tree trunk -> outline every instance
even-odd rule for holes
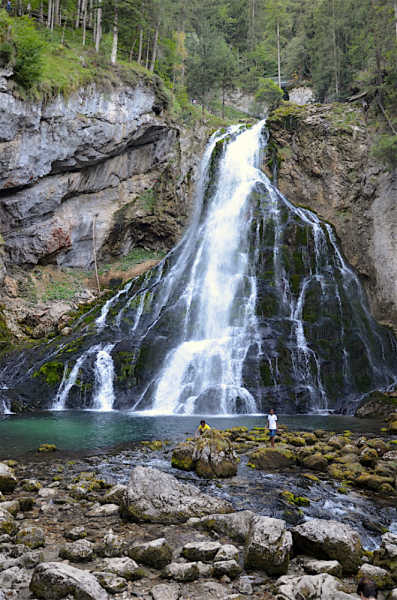
[[[137,62],[139,66],[141,63],[142,55],[143,37],[143,30],[141,26],[140,30],[139,45]]]
[[[281,89],[281,68],[280,49],[280,37],[279,24],[279,20],[277,17],[277,50],[278,70],[278,84]]]
[[[101,6],[102,0],[98,0],[97,16],[96,29],[96,38],[95,47],[97,52],[99,51],[99,47],[101,34],[101,28],[102,8]]]
[[[80,21],[81,1],[82,0],[77,0],[77,11],[75,27],[76,31],[79,27]]]
[[[225,116],[225,85],[223,85],[222,88],[222,117],[224,120]]]
[[[131,47],[131,49],[129,55],[129,62],[133,61],[132,60],[134,50],[136,42],[138,35],[138,29],[137,27],[134,37]]]
[[[87,0],[83,0],[83,4],[82,8],[83,14],[83,37],[82,44],[85,45],[86,41],[86,32],[87,12]]]
[[[117,58],[118,36],[118,9],[117,4],[116,2],[114,9],[114,14],[113,35],[113,42],[111,54],[111,64],[115,64]]]
[[[54,21],[55,25],[58,25],[59,23],[59,0],[55,0],[54,17]]]
[[[335,4],[334,0],[332,0],[333,22],[333,43],[334,65],[335,87],[336,99],[335,97],[336,101],[338,100],[339,92],[338,66],[337,54],[336,35],[335,12]]]
[[[396,36],[397,38],[397,4],[396,0],[394,2],[394,10],[395,22]]]
[[[93,0],[90,0],[89,8],[88,23],[88,27],[91,28],[93,23],[92,24],[93,19],[92,18]]]
[[[160,18],[159,20],[156,27],[153,44],[152,55],[150,67],[150,71],[153,72],[154,70],[155,63],[157,50],[158,39],[160,23]]]
[[[52,6],[52,0],[49,0],[48,5],[47,23],[47,28],[50,28],[51,24]]]
[[[51,18],[51,35],[52,33],[54,28],[55,10],[55,4],[53,1],[52,5]],[[52,39],[52,34],[51,36],[51,41]]]
[[[40,2],[39,13],[39,22],[42,23],[43,23],[43,2]]]
[[[150,37],[150,29],[148,32],[148,37],[146,47],[146,55],[145,68],[148,69],[149,61],[149,55]]]

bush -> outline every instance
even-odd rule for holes
[[[390,134],[391,135],[386,134],[377,137],[374,142],[372,146],[372,154],[381,161],[386,163],[393,167],[397,167],[397,136]]]
[[[15,76],[15,81],[23,87],[29,89],[40,79],[44,66],[44,51],[46,44],[36,29],[33,19],[25,16],[13,19],[13,24],[12,39],[17,51],[15,61],[13,65]]]
[[[271,109],[276,108],[281,105],[283,97],[283,92],[280,87],[276,84],[270,79],[260,79],[259,87],[257,92],[255,95],[255,102],[258,104],[263,104],[267,105]]]

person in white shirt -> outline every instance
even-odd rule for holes
[[[268,417],[268,426],[270,438],[271,447],[274,448],[274,440],[275,436],[278,431],[278,419],[276,415],[274,413],[273,409],[270,409]]]

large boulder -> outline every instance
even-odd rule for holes
[[[286,530],[286,523],[279,519],[256,515],[252,520],[250,529],[246,543],[244,559],[244,565],[247,570],[262,570],[271,576],[281,575],[287,572],[289,561],[289,555],[292,545],[292,537],[290,532]]]
[[[42,598],[46,600],[60,600],[70,595],[79,600],[109,600],[108,594],[100,585],[96,578],[88,572],[84,571],[63,563],[59,563],[49,562],[38,565],[35,569],[33,573],[30,585],[30,589],[38,598]]]
[[[196,467],[196,461],[192,458],[195,450],[196,444],[195,440],[191,440],[179,444],[174,448],[172,457],[171,462],[172,467],[186,471],[194,471]]]
[[[208,514],[219,513],[233,513],[234,510],[230,502],[204,494],[195,486],[181,483],[174,477],[152,468],[137,466],[132,472],[120,509],[121,517],[136,522],[151,522],[168,524],[184,522],[191,517],[201,517]]]
[[[13,469],[8,466],[2,462],[0,462],[0,492],[13,492],[18,482],[17,478]]]
[[[324,456],[320,453],[315,453],[310,456],[307,456],[303,461],[303,466],[311,470],[319,471],[323,472],[327,470],[328,462]]]
[[[128,552],[129,557],[139,563],[145,564],[158,570],[163,569],[168,564],[172,563],[172,550],[170,546],[163,537],[143,544],[139,543],[136,543],[129,547]]]
[[[292,466],[295,464],[295,458],[292,452],[286,449],[258,448],[252,453],[248,465],[254,468],[266,470],[272,470]]]
[[[213,560],[222,546],[219,542],[207,541],[201,542],[191,542],[186,544],[182,549],[182,556],[189,561],[192,562],[196,561],[209,562],[213,561]]]
[[[315,576],[305,575],[301,577],[283,577],[275,583],[279,590],[276,594],[276,600],[302,600],[303,598],[319,600],[353,600],[358,597],[343,592],[343,583],[329,574],[320,574]]]
[[[45,536],[44,532],[41,528],[33,526],[29,526],[20,530],[17,535],[15,541],[18,544],[23,544],[28,547],[32,549],[38,548],[44,546],[45,542]]]
[[[298,552],[321,559],[332,560],[338,560],[342,567],[343,572],[347,574],[356,573],[361,563],[362,551],[362,546],[361,541],[357,533],[349,526],[333,520],[326,521],[326,520],[314,519],[297,526],[291,530],[293,535],[294,547]]]
[[[397,535],[390,533],[382,535],[380,548],[374,552],[373,559],[373,565],[387,570],[395,581],[397,581]]]
[[[165,579],[171,579],[182,582],[193,581],[199,578],[200,572],[198,566],[196,562],[182,563],[172,563],[166,566],[162,573],[162,577]]]
[[[392,579],[389,574],[386,570],[380,567],[369,564],[363,564],[360,569],[357,575],[357,579],[368,578],[375,582],[380,590],[388,589],[392,589],[394,587]]]
[[[224,478],[233,476],[237,474],[237,456],[234,451],[233,446],[229,438],[225,437],[217,429],[212,429],[205,432],[197,441],[192,458],[196,462],[195,470],[198,475],[205,478]]]
[[[250,530],[252,520],[257,514],[248,510],[230,514],[215,514],[204,517],[200,519],[191,519],[189,524],[198,529],[203,529],[225,534],[229,538],[244,543]]]

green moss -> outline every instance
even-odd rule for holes
[[[41,366],[40,370],[33,374],[33,378],[43,377],[48,385],[59,385],[62,379],[64,371],[64,364],[57,362],[50,362]]]

